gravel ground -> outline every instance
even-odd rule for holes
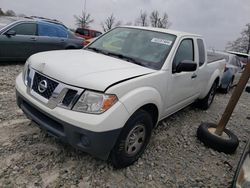
[[[229,187],[236,167],[245,144],[249,137],[250,96],[247,92],[243,94],[227,127],[232,130],[239,138],[240,144],[235,154],[229,155],[217,152],[207,148],[196,139],[196,131],[201,121],[217,122],[225,107],[231,94],[217,94],[214,102],[211,108],[206,111],[201,111],[191,106],[186,108],[165,120],[155,129],[148,147],[141,159],[133,165],[125,169],[119,170],[114,170],[111,165],[104,161],[98,160],[85,153],[76,150],[69,146],[58,141],[39,129],[33,122],[29,121],[17,107],[15,101],[15,93],[14,84],[16,75],[22,71],[23,65],[16,64],[0,66],[0,175],[0,187],[114,187]]]

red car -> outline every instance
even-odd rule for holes
[[[77,28],[75,32],[76,35],[85,39],[84,46],[88,44],[89,42],[88,38],[89,39],[95,38],[101,35],[102,33],[100,31],[88,29],[86,28]]]

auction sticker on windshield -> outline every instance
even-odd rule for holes
[[[166,45],[170,46],[172,43],[172,41],[164,39],[154,38],[150,41],[152,42]]]

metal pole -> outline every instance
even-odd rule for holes
[[[84,9],[83,9],[86,16],[86,0],[84,0]]]
[[[221,136],[231,116],[234,109],[237,104],[242,93],[249,79],[250,75],[250,61],[248,61],[240,79],[239,82],[236,87],[223,114],[215,131],[215,135],[216,134],[220,136]]]

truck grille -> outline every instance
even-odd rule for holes
[[[69,106],[75,97],[77,93],[77,91],[75,90],[69,89],[66,94],[62,102],[63,105],[65,106]]]
[[[47,99],[51,99],[50,98],[55,89],[58,85],[58,83],[40,74],[36,72],[34,76],[32,88],[35,92]],[[39,91],[39,85],[41,82],[42,81],[46,81],[47,85],[47,86],[44,92]]]
[[[58,106],[68,109],[72,109],[73,106],[80,96],[84,91],[84,89],[73,86],[68,85],[64,83],[51,79],[44,75],[38,72],[31,68],[29,69],[27,76],[27,92],[35,98],[42,102],[42,103],[48,107],[48,108],[53,109]]]

